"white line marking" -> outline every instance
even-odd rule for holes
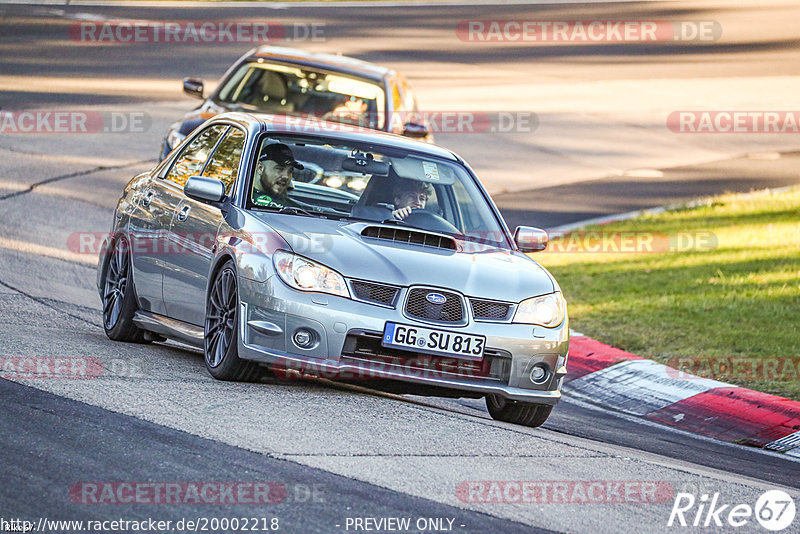
[[[52,258],[79,264],[92,266],[96,266],[98,262],[98,256],[87,254],[79,254],[63,249],[45,246],[34,243],[0,237],[0,248]]]
[[[628,360],[586,375],[569,382],[570,388],[589,398],[597,399],[599,403],[606,404],[624,412],[642,416],[708,390],[721,387],[736,387],[719,381],[702,378],[694,378],[687,373],[683,373],[652,360]]]
[[[800,457],[796,458],[787,455],[783,453],[761,449],[756,447],[748,447],[741,445],[698,434],[685,430],[649,420],[644,418],[615,411],[596,404],[589,399],[582,399],[572,396],[568,386],[564,386],[565,394],[562,398],[562,402],[571,403],[583,408],[607,414],[627,421],[689,437],[703,441],[720,445],[734,449],[740,450],[745,450],[760,454],[784,459],[791,462],[800,463]]]

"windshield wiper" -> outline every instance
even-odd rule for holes
[[[382,224],[393,225],[412,227],[412,225],[410,225],[404,221],[396,219],[387,219],[382,221]]]
[[[301,215],[313,217],[317,216],[317,214],[312,213],[304,209],[297,207],[286,206],[279,209],[278,213],[286,214]]]
[[[321,218],[340,220],[344,218],[344,215],[323,211],[315,211],[311,212],[303,208],[291,206],[286,206],[277,210],[277,213],[285,214],[298,215]]]

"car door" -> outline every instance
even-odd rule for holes
[[[170,228],[176,201],[164,179],[152,175],[135,194],[133,200],[129,228],[131,243],[131,256],[136,292],[141,309],[159,314],[165,313],[162,289],[164,261],[163,253],[166,234]]]
[[[158,260],[159,270],[150,276],[150,283],[157,286],[157,298],[160,305],[150,311],[164,315],[169,315],[163,296],[163,282],[165,270],[171,262],[170,257],[181,254],[180,246],[173,237],[170,232],[173,219],[183,197],[183,186],[189,177],[200,173],[213,149],[227,127],[226,125],[216,125],[207,128],[198,133],[168,168],[166,172],[154,179],[154,188],[157,192],[152,201],[153,211],[158,213],[159,232],[150,244],[152,256]]]
[[[217,234],[222,220],[222,214],[219,208],[189,198],[184,195],[176,208],[169,234],[179,246],[181,253],[166,256],[164,283],[164,298],[169,316],[198,326],[203,325],[205,317],[206,288],[214,254]],[[220,179],[226,186],[226,194],[232,195],[238,173],[246,137],[245,131],[231,125],[218,144],[202,171],[202,176]]]

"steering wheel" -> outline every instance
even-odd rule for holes
[[[403,221],[412,226],[427,230],[444,233],[453,233],[457,234],[461,232],[453,225],[445,219],[425,209],[413,209],[411,213]]]

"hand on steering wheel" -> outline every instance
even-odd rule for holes
[[[403,220],[411,214],[413,210],[411,207],[400,208],[395,210],[391,212],[392,217],[397,220]]]

